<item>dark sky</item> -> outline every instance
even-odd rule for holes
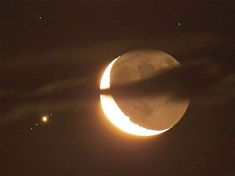
[[[175,2],[147,3],[131,1],[127,2],[106,1],[72,2],[10,2],[1,3],[1,87],[0,91],[1,111],[1,148],[0,165],[1,175],[6,176],[18,175],[27,176],[77,175],[82,176],[128,176],[157,175],[161,176],[182,175],[222,175],[231,176],[235,174],[235,128],[235,101],[235,63],[234,59],[235,41],[235,3],[231,2],[189,3]],[[105,66],[116,57],[130,49],[149,48],[162,50],[170,54],[182,63],[182,69],[174,70],[148,82],[148,90],[155,91],[156,82],[160,81],[167,89],[161,87],[160,91],[165,90],[175,93],[176,97],[186,96],[191,98],[190,105],[184,117],[174,128],[159,136],[144,138],[130,136],[119,131],[107,122],[100,108],[99,99],[99,80]],[[50,115],[49,122],[43,125],[40,119],[44,115]],[[144,90],[140,83],[140,90]]]

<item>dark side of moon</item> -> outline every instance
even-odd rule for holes
[[[123,112],[128,116],[129,116],[131,121],[145,128],[156,130],[162,130],[170,128],[176,124],[183,116],[187,109],[189,104],[189,100],[175,100],[171,95],[163,94],[165,95],[150,96],[152,95],[137,97],[115,97],[115,101]],[[171,56],[162,51],[154,50],[135,50],[126,53],[122,55],[117,60],[113,66],[111,71],[110,80],[111,87],[117,85],[129,84],[133,82],[140,81],[162,72],[162,70],[171,68],[176,66],[180,66],[179,62]]]

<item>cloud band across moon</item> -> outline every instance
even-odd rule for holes
[[[129,117],[124,114],[118,106],[115,101],[111,95],[102,95],[101,93],[100,97],[101,105],[104,112],[109,121],[118,128],[123,131],[130,134],[140,136],[151,136],[155,135],[160,134],[168,130],[169,129],[161,130],[153,130],[144,128],[139,125],[132,122]],[[117,60],[119,58],[117,58],[111,62],[105,70],[101,79],[100,88],[101,89],[105,89],[110,88],[110,73],[113,65]]]

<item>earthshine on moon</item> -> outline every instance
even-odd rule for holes
[[[182,100],[174,101],[170,96],[164,95],[156,97],[127,98],[123,99],[119,98],[114,99],[111,95],[105,95],[101,94],[100,98],[102,109],[109,121],[121,130],[132,135],[143,136],[151,136],[163,133],[175,125],[180,120],[187,109],[190,100]],[[110,85],[120,85],[142,80],[152,76],[165,69],[171,68],[180,65],[178,61],[171,56],[161,51],[155,50],[134,50],[126,53],[113,60],[106,68],[102,76],[100,84],[100,89],[106,89],[110,88]]]

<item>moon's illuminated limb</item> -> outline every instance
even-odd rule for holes
[[[121,130],[125,132],[133,135],[142,136],[151,136],[159,134],[164,132],[168,130],[170,128],[163,130],[153,130],[144,128],[139,125],[132,122],[129,117],[124,114],[118,106],[117,104],[111,95],[102,95],[101,93],[100,97],[101,105],[104,112],[109,121]],[[100,89],[105,89],[110,88],[110,74],[112,66],[119,57],[118,57],[110,63],[104,72],[102,76],[100,85]]]

